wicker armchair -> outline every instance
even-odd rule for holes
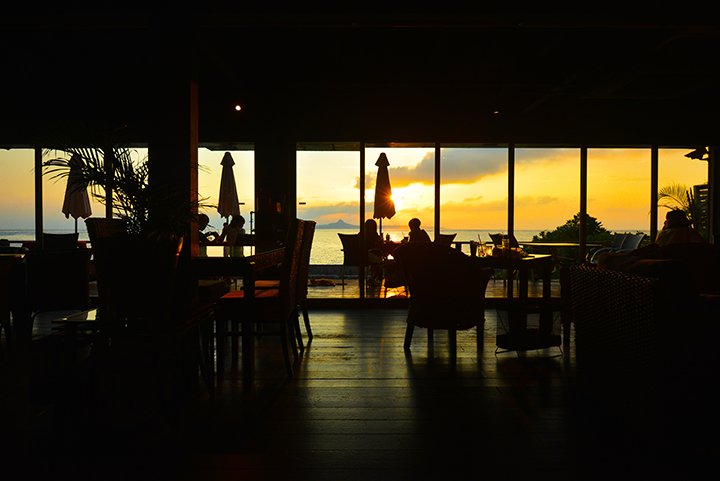
[[[702,388],[703,384],[697,380],[715,373],[718,366],[718,356],[713,346],[718,340],[718,318],[720,314],[720,297],[702,295],[693,290],[689,266],[678,260],[655,260],[642,263],[631,273],[586,266],[572,266],[564,273],[569,282],[563,285],[563,295],[569,303],[568,313],[575,326],[576,357],[579,383],[594,397],[617,410],[638,417],[651,416],[658,409],[672,409],[674,395],[688,396],[687,389]],[[653,275],[638,275],[641,270],[653,271]],[[670,275],[661,275],[660,270],[666,270]]]

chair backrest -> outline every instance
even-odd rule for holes
[[[457,234],[455,233],[453,234],[437,234],[435,238],[435,242],[445,246],[451,247],[453,241]]]
[[[613,241],[610,247],[612,251],[613,250],[617,250],[621,248],[627,236],[627,234],[615,234]]]
[[[120,219],[114,219],[89,217],[85,222],[91,243],[95,239],[120,235],[126,233],[126,222]]]
[[[285,249],[280,273],[279,296],[280,317],[288,317],[297,306],[298,302],[298,287],[297,287],[302,249],[302,244],[305,221],[298,219],[293,219],[289,228],[285,244]]]
[[[43,233],[43,248],[47,250],[70,249],[76,249],[78,246],[78,233],[62,234],[57,234]]]
[[[113,259],[103,258],[103,254],[108,250],[100,248],[99,244],[108,241],[99,241],[99,240],[118,236],[126,234],[126,224],[124,220],[98,217],[89,217],[85,222],[93,253],[93,260],[97,277],[97,282],[98,296],[100,304],[104,306],[108,303],[110,298],[111,270],[107,264]]]
[[[502,242],[504,235],[502,234],[489,234],[495,246],[500,247],[502,246]],[[513,234],[511,237],[510,235],[510,246],[511,248],[515,248],[519,247],[519,244]]]
[[[444,329],[467,329],[484,323],[484,292],[493,269],[482,268],[475,261],[458,250],[435,243],[407,243],[396,248],[394,254],[395,259],[402,269],[406,280],[410,295],[410,306],[408,312],[408,322],[421,327]]]
[[[621,250],[626,251],[636,250],[644,238],[644,234],[627,234],[622,244]]]
[[[361,262],[360,249],[360,234],[347,234],[337,233],[340,239],[343,247],[342,248],[344,256],[343,265],[346,266],[360,266]]]
[[[316,223],[315,221],[304,221],[301,254],[298,279],[298,302],[302,302],[307,298],[309,270],[311,251]]]

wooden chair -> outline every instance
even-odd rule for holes
[[[298,300],[297,296],[303,233],[305,221],[294,219],[291,224],[286,242],[278,289],[272,289],[256,287],[255,296],[251,304],[245,297],[244,290],[232,291],[217,300],[215,308],[218,362],[220,367],[224,358],[225,339],[230,336],[238,336],[242,333],[239,329],[241,317],[254,315],[256,319],[254,332],[255,336],[274,335],[279,336],[288,376],[294,375],[290,358],[288,346],[290,340],[296,360],[298,357],[294,334],[299,332],[297,310]],[[266,324],[277,324],[277,330],[266,330],[262,327]],[[227,330],[228,321],[232,322],[234,330]],[[222,376],[222,370],[219,366],[218,375]]]
[[[312,339],[313,336],[309,319],[309,313],[307,307],[308,281],[310,260],[312,244],[316,225],[316,221],[305,221],[303,231],[301,259],[297,286],[298,290],[297,298],[298,306],[303,314],[304,322],[308,339]]]
[[[492,240],[496,247],[502,247],[503,234],[489,234]],[[519,246],[518,242],[514,235],[510,236],[510,247],[513,248],[518,248]]]
[[[101,243],[100,239],[119,236],[127,233],[126,222],[120,219],[103,218],[99,217],[89,217],[85,222],[93,253],[93,261],[97,278],[98,299],[101,307],[107,306],[110,298],[109,287],[109,278],[110,274],[106,272],[107,268],[106,262],[102,255],[103,251],[97,247]]]
[[[452,247],[452,243],[457,234],[453,234],[437,234],[435,240],[436,243],[449,247]]]
[[[127,232],[125,221],[120,219],[100,218],[91,217],[85,220],[87,230],[90,241],[105,237],[111,237],[123,234]]]
[[[435,243],[408,243],[397,248],[394,253],[395,259],[403,270],[409,291],[410,301],[404,347],[409,350],[415,326],[428,328],[428,338],[431,343],[434,329],[447,329],[449,334],[451,359],[456,360],[456,330],[464,330],[476,327],[478,350],[482,349],[482,331],[484,324],[484,295],[487,284],[493,270],[488,268],[480,268],[474,260],[457,250]]]
[[[297,286],[298,290],[297,295],[298,308],[302,313],[308,339],[312,339],[313,336],[309,320],[309,313],[307,307],[307,301],[310,259],[313,239],[316,225],[316,221],[303,221],[304,224],[303,231],[301,251],[301,256]],[[257,280],[256,287],[264,289],[279,289],[279,280]],[[298,345],[302,353],[304,347],[301,338],[301,333],[297,332]]]

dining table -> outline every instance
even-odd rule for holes
[[[52,320],[54,333],[61,341],[60,349],[64,356],[64,363],[66,367],[76,366],[78,348],[92,343],[93,350],[97,349],[99,353],[108,351],[114,343],[127,348],[127,341],[139,332],[143,332],[141,338],[153,334],[163,337],[163,352],[173,356],[173,381],[170,385],[172,395],[167,397],[167,407],[172,418],[178,420],[180,415],[179,406],[181,401],[197,388],[197,379],[198,368],[210,398],[214,398],[214,380],[212,342],[212,307],[207,305],[192,304],[189,309],[185,306],[176,308],[170,313],[170,317],[174,322],[160,326],[143,326],[137,331],[138,325],[131,327],[125,320],[121,320],[107,307],[100,307],[57,318]],[[142,344],[134,345],[137,350]]]
[[[526,241],[518,241],[518,245],[522,247],[534,247],[548,250],[553,257],[556,267],[559,265],[560,258],[557,250],[563,248],[579,249],[582,244],[575,242],[558,242]],[[604,243],[600,242],[586,242],[584,247],[602,247]]]
[[[508,314],[508,333],[497,333],[497,346],[502,349],[513,350],[527,350],[547,348],[560,345],[560,336],[552,335],[552,322],[551,276],[553,269],[553,257],[548,254],[541,254],[520,256],[501,255],[480,256],[475,258],[480,267],[488,267],[518,272],[518,279],[519,285],[518,296],[514,295],[512,278],[507,284],[505,305],[498,306],[500,310],[506,310]],[[540,269],[542,273],[543,289],[541,299],[531,299],[528,295],[528,286],[529,272],[534,269]],[[533,310],[537,310],[540,316],[537,330],[527,328],[527,314]]]
[[[205,257],[197,257],[192,261],[193,271],[198,278],[205,277],[241,277],[243,281],[244,296],[248,301],[248,310],[240,321],[242,328],[241,340],[242,348],[242,364],[244,384],[248,386],[253,381],[255,356],[254,341],[254,324],[257,320],[253,300],[255,296],[255,285],[256,275],[264,270],[278,265],[282,262],[284,254],[284,247],[257,252],[251,256],[237,257],[211,256]],[[218,355],[216,360],[218,377],[221,378],[224,371],[224,356]],[[233,337],[232,349],[234,357],[238,351],[237,337]],[[216,342],[223,342],[219,338]]]

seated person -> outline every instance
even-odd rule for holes
[[[666,219],[662,230],[658,234],[655,242],[660,246],[682,243],[706,243],[707,241],[693,228],[685,213],[681,210],[671,210],[666,215]]]
[[[213,231],[207,232],[202,232],[207,228],[209,224],[209,217],[205,214],[198,214],[198,225],[200,233],[200,244],[208,245],[209,244],[216,244],[219,236],[217,232]]]
[[[365,243],[367,251],[367,261],[370,266],[371,276],[369,283],[371,285],[378,285],[382,273],[384,260],[383,259],[383,253],[382,249],[383,245],[382,237],[378,234],[376,221],[373,219],[368,219],[365,223]]]
[[[218,236],[217,232],[212,231],[210,232],[203,232],[207,227],[209,223],[209,217],[205,214],[198,214],[198,221],[199,235],[200,255],[205,257],[207,252],[206,247],[209,245],[213,245],[217,244],[217,240]]]
[[[409,226],[410,230],[409,235],[409,242],[432,242],[429,236],[425,230],[420,228],[421,222],[418,218],[414,218],[409,221]]]
[[[225,240],[227,240],[227,246],[225,249],[225,256],[243,256],[243,240],[245,233],[244,227],[245,221],[244,217],[240,215],[232,216],[230,223],[225,225],[216,243],[221,243]]]

